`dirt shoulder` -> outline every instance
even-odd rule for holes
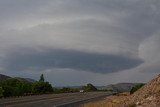
[[[122,107],[126,105],[125,101],[126,102],[128,102],[129,98],[130,98],[130,94],[128,93],[121,93],[119,94],[107,97],[99,101],[91,102],[81,105],[80,107]]]

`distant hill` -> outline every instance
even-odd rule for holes
[[[139,84],[142,84],[140,83],[119,83],[117,84],[112,84],[105,86],[97,86],[95,87],[99,90],[111,90],[115,92],[130,92],[130,91],[132,88],[133,87]],[[82,86],[65,86],[61,87],[56,87],[60,89],[62,88],[65,87],[76,89],[77,88],[82,88]]]
[[[30,82],[36,82],[36,80],[29,78],[23,78],[26,80]]]
[[[13,77],[19,80],[31,82],[32,83],[37,81],[29,78],[27,78],[15,77]]]
[[[14,77],[6,76],[7,75],[0,74],[0,81],[3,80],[10,79],[11,78],[15,78],[19,80],[31,82],[35,82],[37,80],[35,80],[28,78]]]
[[[133,87],[139,84],[142,84],[140,83],[119,83],[117,84],[113,84],[105,86],[97,87],[99,90],[111,90],[115,92],[129,92],[132,88]]]
[[[0,80],[5,80],[11,78],[11,77],[1,74],[0,75]]]

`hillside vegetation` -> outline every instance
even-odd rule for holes
[[[84,90],[85,92],[98,91],[96,87],[90,83],[84,86],[76,87],[65,87],[57,88],[52,86],[49,82],[45,81],[43,74],[41,74],[39,81],[36,81],[32,79],[28,78],[14,77],[14,78],[0,74],[0,98],[4,97],[21,96],[31,95],[48,94],[53,94],[64,93],[68,93],[79,92],[80,90]]]
[[[45,80],[41,81],[42,76],[40,79],[40,80],[35,82],[31,82],[25,79],[21,78],[7,78],[0,81],[0,97],[3,97],[18,96],[30,95],[35,94],[43,94],[53,92],[53,90],[51,84],[48,83],[50,82],[47,82],[43,81]]]

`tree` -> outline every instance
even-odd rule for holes
[[[31,91],[32,83],[27,82],[23,81],[22,81],[18,83],[17,83],[16,87],[18,88],[20,96],[21,95],[25,95],[29,93],[31,93]]]
[[[130,94],[132,94],[138,90],[146,84],[139,84],[133,87],[132,88],[130,91]]]
[[[88,84],[87,85],[82,87],[83,90],[88,92],[89,91],[97,91],[97,88],[90,83]]]
[[[49,82],[45,82],[44,79],[44,75],[42,74],[41,73],[40,80],[32,84],[32,93],[35,94],[41,94],[53,92],[53,90],[52,86]]]
[[[4,91],[2,87],[0,87],[0,97],[3,97],[3,93]]]
[[[40,78],[39,82],[40,81],[44,82],[44,76],[45,75],[41,74]]]
[[[51,84],[49,84],[49,82],[38,81],[38,82],[33,83],[32,88],[32,93],[35,94],[41,94],[53,92],[53,89]]]
[[[14,96],[18,96],[25,95],[29,93],[31,93],[31,88],[32,84],[31,86],[32,83],[30,83],[27,81],[20,80],[15,78],[10,78],[12,79],[8,79],[6,80],[0,81],[0,88],[1,86],[4,91],[3,94],[4,97]]]

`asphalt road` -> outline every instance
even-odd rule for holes
[[[40,95],[34,96],[28,96],[16,98],[14,98],[0,99],[0,107],[75,107],[77,103],[78,104],[86,102],[84,101],[89,101],[97,99],[111,95],[112,95],[112,93],[104,92],[89,92],[87,93],[73,93],[57,94]]]

